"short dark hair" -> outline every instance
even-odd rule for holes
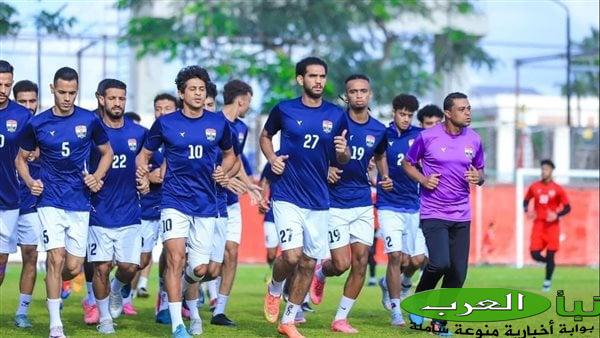
[[[141,121],[141,116],[138,114],[132,111],[124,113],[124,117],[125,117],[129,119],[138,123],[142,122]]]
[[[451,109],[454,103],[454,99],[466,99],[468,98],[466,94],[459,92],[455,92],[448,94],[445,98],[443,104],[443,109],[447,111]]]
[[[0,60],[0,73],[8,73],[13,74],[14,70],[14,68],[9,62],[4,60]]]
[[[209,82],[206,87],[206,97],[210,97],[214,99],[216,99],[217,95],[217,87],[215,83],[213,82]]]
[[[540,162],[541,166],[547,165],[550,166],[553,170],[555,169],[555,165],[552,160],[548,159],[544,159]]]
[[[23,92],[35,92],[37,96],[38,94],[38,89],[39,91],[37,84],[31,81],[27,80],[21,80],[16,83],[13,87],[13,94],[16,100],[16,98],[17,94]]]
[[[400,94],[395,97],[394,98],[392,102],[393,109],[394,111],[402,109],[405,109],[411,112],[413,112],[417,111],[419,107],[419,103],[417,99],[414,95],[408,94]]]
[[[236,79],[230,81],[225,84],[223,91],[223,97],[225,105],[231,104],[238,96],[246,95],[248,94],[253,95],[252,87],[245,82]]]
[[[60,79],[64,80],[65,81],[71,81],[75,80],[77,82],[79,81],[78,72],[73,69],[69,67],[62,67],[56,71],[53,81],[55,83]]]
[[[97,90],[97,94],[103,96],[105,96],[107,90],[113,88],[122,89],[126,91],[127,87],[125,83],[121,81],[116,79],[108,78],[109,79],[105,79],[100,82]]]
[[[178,106],[178,101],[175,96],[172,95],[168,93],[160,93],[154,97],[153,104],[156,104],[157,101],[162,100],[168,100],[174,102],[176,107]]]
[[[179,92],[183,92],[185,89],[187,81],[194,78],[199,78],[204,82],[207,88],[211,81],[210,77],[206,69],[196,65],[188,66],[181,69],[176,76],[175,83]]]
[[[306,57],[298,62],[296,65],[295,73],[296,71],[296,76],[303,76],[306,74],[307,68],[308,66],[313,65],[320,65],[324,67],[326,75],[328,71],[328,67],[325,61],[317,57]]]
[[[442,119],[444,118],[444,114],[442,110],[436,105],[432,104],[430,104],[423,107],[418,111],[417,116],[417,118],[422,124],[425,118],[436,117]]]
[[[364,80],[370,83],[370,79],[365,75],[361,74],[352,74],[346,78],[344,83],[346,84],[351,81],[359,79]]]

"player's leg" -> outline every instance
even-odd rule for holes
[[[350,224],[355,218],[355,211],[351,209],[330,208],[329,215],[328,236],[327,235],[328,244],[328,248],[331,254],[331,259],[327,260],[323,260],[322,264],[317,265],[311,284],[310,293],[313,304],[320,304],[322,300],[325,285],[326,277],[338,276],[342,274],[350,268]]]
[[[84,274],[86,282],[86,295],[82,301],[82,306],[84,314],[84,323],[91,325],[98,324],[99,320],[99,313],[98,308],[96,302],[96,298],[93,291],[94,264],[90,262],[86,254],[83,266]]]
[[[415,292],[419,292],[434,289],[438,282],[450,268],[450,243],[448,231],[448,221],[436,219],[426,219],[421,221],[421,228],[426,239],[426,243],[429,254],[429,261],[420,280]]]
[[[87,253],[88,264],[92,264],[94,268],[93,278],[92,279],[93,293],[98,311],[98,331],[102,333],[110,333],[114,332],[114,326],[110,311],[110,289],[109,276],[112,269],[112,264],[114,253],[114,244],[110,234],[111,229],[107,229],[97,226],[90,226],[89,229]]]
[[[272,269],[277,252],[277,248],[279,244],[279,240],[277,234],[275,223],[271,222],[264,222],[265,245],[267,250],[267,254],[266,258],[270,269]]]
[[[405,255],[405,261],[402,268],[402,279],[401,284],[402,288],[401,295],[401,299],[408,297],[412,284],[412,277],[417,270],[421,268],[425,261],[425,255],[427,251],[424,237],[422,231],[419,227],[419,213],[414,213],[412,214],[406,214],[405,233],[403,237],[405,240],[403,243],[402,250]]]
[[[470,222],[453,222],[449,229],[450,268],[445,275],[442,284],[442,288],[461,288],[463,285],[466,278],[468,266],[468,258],[470,243]]]
[[[155,311],[155,322],[163,324],[171,324],[171,320],[168,305],[168,297],[165,286],[166,255],[164,244],[161,251],[161,254],[159,255],[158,268],[158,274],[159,286],[157,296]]]
[[[273,209],[277,233],[281,247],[282,254],[274,260],[271,281],[268,285],[264,303],[264,315],[268,322],[273,323],[277,321],[279,313],[279,305],[281,298],[284,283],[289,276],[294,272],[302,255],[303,237],[303,226],[302,228],[304,214],[300,208],[290,203],[281,201],[273,201]]]
[[[111,229],[111,232],[115,250],[114,257],[117,263],[117,269],[114,277],[111,282],[110,299],[110,305],[111,317],[116,318],[123,312],[126,302],[124,298],[130,298],[132,293],[131,290],[132,281],[139,270],[142,245],[142,238],[140,234],[140,224],[131,225],[119,228]],[[136,314],[131,307],[126,314]]]
[[[551,282],[555,267],[555,255],[559,248],[559,241],[560,234],[559,225],[560,224],[556,223],[546,227],[547,248],[545,260],[546,260],[545,277],[542,290],[544,292],[550,291],[551,287]]]
[[[377,240],[378,240],[376,235],[374,235],[373,240],[373,245],[369,247],[368,262],[368,269],[369,275],[368,286],[374,286],[377,284],[376,273],[376,269],[377,263],[375,259],[376,250],[377,244]]]
[[[135,285],[136,295],[141,298],[147,298],[149,295],[148,290],[148,278],[150,274],[152,263],[152,250],[156,245],[158,238],[158,230],[159,220],[142,220],[141,223],[142,247],[142,254],[140,264],[141,271],[139,273],[137,284]]]
[[[8,259],[9,254],[16,252],[17,242],[17,223],[19,216],[19,209],[15,209],[11,210],[0,210],[0,286],[2,285],[7,267]]]
[[[232,289],[236,273],[238,260],[238,251],[241,240],[242,224],[240,204],[239,202],[227,207],[228,218],[227,225],[225,250],[223,262],[221,269],[221,275],[219,291],[215,308],[210,324],[229,326],[236,324],[225,315],[225,308],[227,304],[230,293]]]
[[[181,276],[185,266],[186,252],[186,241],[190,232],[190,228],[193,218],[182,213],[174,209],[164,209],[161,213],[162,234],[165,251],[166,267],[164,273],[165,286],[168,298],[168,306],[171,320],[172,332],[186,329],[181,314],[182,302]]]
[[[142,257],[142,265],[147,260],[146,266],[139,272],[139,276],[138,281],[136,287],[136,296],[142,298],[149,298],[148,287],[148,281],[153,263],[152,258],[152,252],[149,253],[143,253],[142,255],[148,257]]]
[[[407,214],[389,210],[378,210],[378,217],[383,238],[384,244],[384,251],[387,255],[388,259],[386,275],[379,283],[382,290],[382,303],[385,308],[391,310],[391,323],[396,326],[404,324],[400,309],[401,277],[401,268],[403,255],[402,248],[404,228]]]
[[[79,212],[67,211],[65,213],[65,217],[68,222],[68,227],[65,232],[65,243],[66,255],[62,275],[63,280],[71,281],[71,280],[81,273],[84,260],[86,256],[89,224],[89,212]]]
[[[36,268],[38,255],[37,250],[37,245],[39,241],[39,234],[41,227],[38,215],[34,212],[19,216],[17,223],[17,236],[19,245],[21,249],[22,263],[22,267],[19,285],[20,294],[19,299],[19,305],[15,314],[15,322],[16,326],[24,328],[32,326],[27,316],[29,306],[31,302],[32,295],[36,280],[37,273]]]

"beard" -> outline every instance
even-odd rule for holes
[[[305,86],[303,87],[305,92],[309,97],[313,99],[317,99],[321,98],[323,94],[322,93],[317,93],[312,90],[312,88]]]
[[[123,110],[119,111],[115,111],[105,110],[105,113],[110,119],[115,120],[121,119],[124,115],[124,111]]]

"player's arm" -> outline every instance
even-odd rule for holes
[[[41,180],[35,180],[31,177],[28,164],[28,159],[32,152],[24,149],[20,148],[15,160],[15,164],[18,174],[34,196],[39,196],[43,191],[43,184]]]
[[[139,153],[136,157],[136,177],[139,179],[145,177],[147,177],[149,173],[149,162],[152,156],[153,152],[144,147],[143,146],[141,150]]]
[[[261,191],[261,187],[253,183],[254,182],[247,173],[243,165],[242,165],[236,177],[242,181],[245,185],[248,192],[250,196],[252,204],[256,204],[260,202],[263,198]],[[240,157],[240,163],[242,162]]]
[[[221,165],[217,166],[214,171],[212,176],[215,181],[223,187],[227,187],[229,180],[229,173],[233,167],[236,161],[237,157],[232,146],[227,149],[222,149],[222,157],[223,157]]]
[[[385,150],[383,153],[379,154],[375,153],[374,158],[377,169],[381,177],[381,181],[378,182],[384,190],[389,191],[393,189],[393,182],[389,176],[389,168],[387,162],[387,158]]]
[[[343,165],[349,162],[351,156],[349,147],[347,145],[347,129],[344,129],[340,135],[334,137],[334,143],[336,156],[336,160],[338,163]]]
[[[441,174],[437,173],[434,173],[428,176],[423,175],[416,166],[423,157],[425,152],[425,144],[422,137],[422,134],[419,134],[413,143],[402,162],[402,167],[408,176],[413,180],[419,183],[423,187],[429,190],[435,189],[439,183]]]
[[[289,156],[284,154],[276,155],[273,145],[272,138],[277,132],[281,130],[282,123],[281,120],[281,112],[278,106],[275,106],[271,111],[260,135],[259,139],[259,143],[261,150],[268,161],[271,164],[272,172],[277,175],[282,175],[285,168],[285,162]]]

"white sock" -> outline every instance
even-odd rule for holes
[[[172,326],[172,332],[175,332],[176,328],[180,325],[184,325],[181,313],[182,306],[182,302],[169,302],[168,305],[171,318]]]
[[[391,310],[393,314],[400,314],[401,309],[400,308],[400,299],[398,298],[392,298],[391,301]]]
[[[148,280],[148,278],[146,277],[140,276],[139,281],[138,279],[137,289],[146,288],[147,288]]]
[[[111,292],[115,293],[120,293],[121,290],[123,286],[127,284],[120,281],[116,277],[112,279],[111,286]]]
[[[347,297],[343,296],[342,297],[336,313],[334,321],[335,320],[346,319],[355,301],[355,299],[351,299]]]
[[[58,299],[47,299],[47,305],[49,313],[50,321],[50,328],[57,327],[61,327],[63,326],[60,315],[60,310],[61,300],[60,298]]]
[[[308,291],[307,294],[305,296],[303,303],[306,303],[310,302],[310,294]]]
[[[297,305],[292,303],[288,301],[284,309],[283,315],[281,321],[282,324],[293,324],[295,321],[296,314],[300,309],[300,305]]]
[[[213,313],[213,317],[214,316],[218,314],[223,314],[225,310],[226,304],[227,306],[228,296],[218,293],[217,300],[215,309]]]
[[[273,296],[275,296],[277,297],[281,296],[283,289],[283,285],[285,281],[285,280],[281,282],[278,282],[273,279],[272,280],[270,284],[269,282],[268,289],[269,293]]]
[[[164,291],[159,291],[158,298],[159,296],[159,302],[158,311],[160,311],[168,309],[168,296],[166,292]]]
[[[88,305],[95,305],[96,303],[96,301],[93,290],[93,283],[91,282],[86,282],[86,292],[87,290],[86,298],[85,300]]]
[[[185,300],[185,301],[190,313],[190,319],[194,320],[195,319],[200,319],[199,313],[197,305],[198,301],[198,299],[195,299],[191,300]]]
[[[413,276],[409,277],[403,274],[402,283],[404,285],[412,285],[412,277]]]
[[[109,309],[109,297],[104,298],[106,299],[96,299],[96,304],[97,304],[100,317],[99,318],[100,321],[111,319],[111,317]]]
[[[218,282],[216,279],[208,282],[207,283],[208,287],[208,291],[209,297],[211,301],[218,298]]]
[[[123,298],[123,305],[127,304],[131,304],[132,303],[132,299],[133,291],[134,290],[130,291],[127,297]]]
[[[315,275],[320,281],[324,281],[325,280],[327,276],[324,275],[322,265],[320,268],[315,271]]]
[[[32,295],[23,294],[21,293],[19,297],[19,306],[16,312],[16,315],[27,315],[29,306],[31,302],[32,296]]]

